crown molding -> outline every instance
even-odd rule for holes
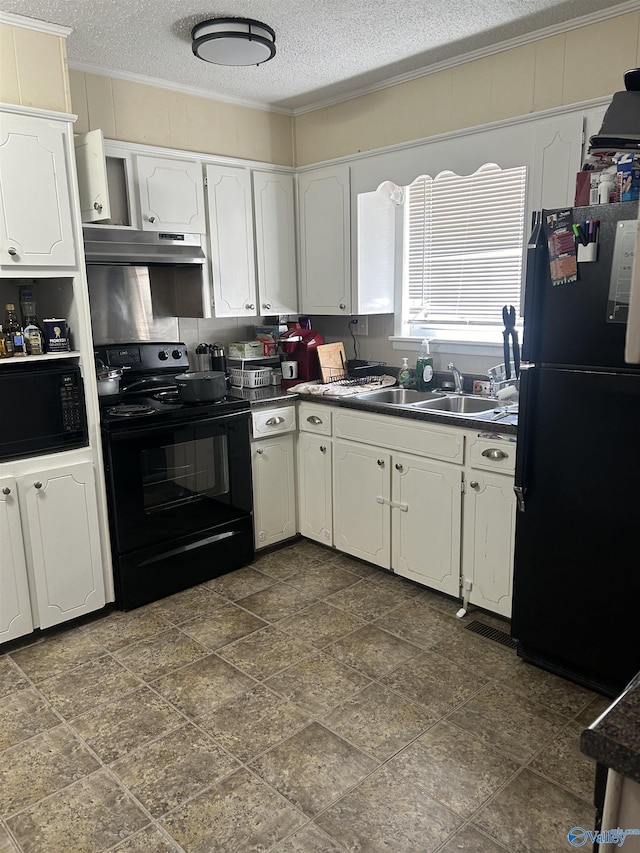
[[[0,11],[0,24],[3,24],[44,33],[55,35],[66,39],[74,30],[71,28],[12,13]]]
[[[213,93],[209,90],[206,90],[140,74],[117,71],[88,63],[78,62],[69,60],[68,64],[69,68],[74,70],[162,88],[167,90],[223,102],[235,105],[267,112],[281,114],[289,117],[293,116],[293,110],[286,108],[273,106],[265,103],[230,97],[221,93]]]
[[[389,78],[374,84],[369,84],[338,96],[328,97],[291,110],[294,117],[334,105],[442,71],[476,60],[500,53],[544,39],[559,35],[632,12],[640,10],[640,0],[629,0],[610,8],[538,30],[529,34],[511,39],[442,61],[429,66]]]
[[[0,113],[8,113],[27,116],[37,118],[74,123],[77,119],[77,115],[68,113],[10,103],[0,103]]]

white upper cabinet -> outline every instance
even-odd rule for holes
[[[402,202],[404,194],[403,189],[390,182],[385,182],[376,191],[358,194],[357,201],[357,281],[356,306],[354,310],[359,314],[394,313],[394,291],[397,262],[396,251],[396,235],[402,225]]]
[[[76,163],[78,178],[81,213],[82,221],[89,223],[107,220],[111,217],[107,171],[102,130],[97,130],[84,134],[76,135],[74,139]]]
[[[48,268],[74,267],[76,263],[66,150],[66,127],[63,123],[42,118],[7,113],[3,115],[0,133],[0,271],[17,276],[29,274],[29,268]]]
[[[257,307],[253,220],[250,171],[242,167],[208,165],[206,169],[209,235],[213,278],[214,312],[216,317],[257,316]]]
[[[205,233],[206,224],[201,164],[195,161],[138,155],[135,159],[142,225],[142,230]]]
[[[257,313],[261,315],[298,313],[296,277],[295,232],[293,175],[281,172],[255,171],[252,174],[254,199],[255,235],[259,301]]]
[[[326,315],[349,315],[351,311],[351,231],[350,208],[350,171],[348,166],[337,166],[310,172],[301,173],[298,180],[300,258],[300,311],[304,313]]]

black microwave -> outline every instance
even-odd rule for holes
[[[78,365],[47,362],[20,364],[13,362],[0,364],[0,461],[4,461],[62,451],[88,445],[88,434],[82,376]]]

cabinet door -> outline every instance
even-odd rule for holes
[[[88,133],[74,136],[74,140],[81,212],[82,221],[89,223],[107,220],[111,217],[106,159],[104,149],[103,135],[101,130],[95,130]]]
[[[350,208],[350,174],[348,165],[301,174],[298,179],[301,300],[300,310],[304,313],[330,315],[349,315],[351,311],[351,241]]]
[[[39,118],[7,114],[2,117],[0,135],[0,270],[19,276],[21,267],[73,267],[77,263],[70,202],[66,153],[66,129],[63,124]]]
[[[334,489],[334,539],[336,548],[385,568],[390,568],[390,453],[353,442],[335,441],[333,449],[334,461],[333,469]]]
[[[462,493],[462,470],[457,466],[408,455],[394,455],[392,477],[392,567],[397,573],[448,594],[458,596],[460,588],[460,549]]]
[[[327,545],[333,545],[332,502],[332,443],[330,438],[303,432],[298,435],[297,454],[299,525],[299,532],[304,536]]]
[[[204,233],[206,229],[204,207],[204,198],[201,165],[194,161],[143,156],[137,156],[136,161],[137,177],[143,230],[158,231],[174,231]]]
[[[0,644],[33,631],[33,627],[19,507],[16,481],[12,478],[2,478],[0,482],[0,541],[3,545],[0,549]]]
[[[105,604],[104,581],[102,568],[93,465],[89,462],[41,471],[38,475],[20,477],[19,488],[25,501],[28,527],[28,540],[34,569],[39,627],[45,628],[100,608]]]
[[[464,500],[464,554],[463,577],[471,583],[469,602],[510,618],[511,611],[516,502],[513,490],[513,480],[510,476],[472,471]]]
[[[238,316],[258,316],[255,271],[253,226],[250,173],[246,168],[208,165],[206,169],[209,227],[215,310],[215,317]]]
[[[294,437],[290,434],[252,442],[252,466],[253,480],[255,544],[256,550],[296,535],[296,508],[294,448]]]
[[[258,314],[281,314],[298,313],[296,278],[295,233],[293,176],[287,173],[254,171],[252,176],[253,182],[255,221],[255,233],[259,302]]]

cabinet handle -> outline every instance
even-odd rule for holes
[[[380,467],[384,467],[385,462],[384,461],[383,459],[378,459],[377,461],[377,465]]]
[[[508,458],[508,453],[500,449],[493,448],[491,449],[486,449],[482,452],[482,456],[492,460],[499,460]]]
[[[319,448],[321,453],[325,453],[327,448],[325,447],[327,446],[320,446]]]
[[[7,487],[6,487],[2,489],[2,493],[7,496],[11,494],[11,489]]]
[[[345,303],[340,303],[339,305],[339,309],[341,310],[345,310],[346,308],[346,307]]]
[[[17,254],[17,250],[13,247],[9,247],[8,250],[9,255],[14,256],[18,255]]]
[[[152,215],[148,217],[148,221],[151,223],[155,223],[156,221],[156,217]]]
[[[399,472],[403,470],[403,465],[400,463],[396,463],[395,466],[396,470],[400,471]]]
[[[255,308],[255,304],[251,303],[247,303],[245,306],[245,309],[250,310],[254,310]]]
[[[316,425],[322,424],[323,421],[320,417],[313,415],[307,417],[307,422]]]
[[[475,488],[474,489],[479,487],[479,482],[474,480],[472,480],[469,485],[470,485],[471,488]]]
[[[275,417],[271,417],[264,423],[269,426],[274,425],[278,425],[282,423],[284,423],[285,419],[284,417],[276,416]]]
[[[35,481],[37,482],[34,482],[34,487],[39,490],[42,488],[43,483],[39,481]]]
[[[102,212],[103,208],[103,206],[101,203],[97,202],[95,202],[93,206],[95,210],[99,213]]]
[[[263,303],[262,307],[265,309],[270,310],[271,310],[272,307],[270,303]]]
[[[256,451],[256,452],[258,455],[262,455],[264,452],[264,450],[260,448],[259,447]]]
[[[394,501],[379,495],[380,496],[376,496],[376,502],[381,505],[387,505],[393,508],[397,508],[403,512],[409,512],[409,505],[405,502],[400,502]]]

